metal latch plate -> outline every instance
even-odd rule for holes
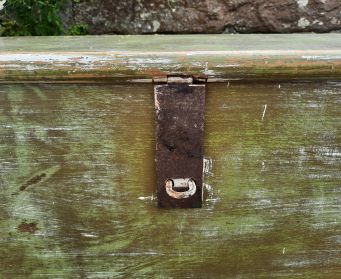
[[[166,208],[182,207],[180,208],[201,207],[202,203],[203,183],[203,154],[204,124],[205,93],[206,89],[205,84],[193,84],[190,82],[169,82],[166,84],[155,85],[154,90],[156,117],[156,160],[157,184],[158,206]],[[181,186],[171,188],[171,182],[180,185],[184,181],[188,181],[190,194],[187,194],[179,188],[186,188]],[[182,194],[172,196],[168,190],[177,191]],[[194,193],[191,185],[195,185]]]

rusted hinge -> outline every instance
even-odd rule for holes
[[[157,186],[158,206],[166,208],[182,207],[181,208],[201,207],[203,196],[203,164],[204,122],[205,94],[206,89],[205,78],[198,78],[190,76],[169,76],[165,79],[161,80],[154,80],[155,83],[163,83],[154,85],[154,91],[156,115],[156,158]]]

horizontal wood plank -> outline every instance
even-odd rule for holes
[[[46,37],[0,38],[0,81],[76,81],[104,81],[131,82],[135,81],[150,82],[153,78],[176,74],[206,76],[211,81],[231,79],[304,78],[341,78],[341,34],[313,34],[233,35],[157,35],[135,36],[96,36],[74,37]]]

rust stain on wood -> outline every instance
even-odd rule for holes
[[[24,233],[29,233],[33,234],[38,230],[37,223],[33,222],[29,223],[24,222],[20,224],[17,228],[18,231]]]

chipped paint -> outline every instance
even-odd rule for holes
[[[314,56],[313,56],[308,55],[302,56],[302,59],[308,60],[309,61],[316,60],[316,61],[320,60],[324,61],[322,60],[330,61],[337,60],[341,60],[341,55],[339,56]]]
[[[226,44],[210,44],[204,41],[202,46],[183,47],[169,45],[168,36],[153,36],[153,45],[149,48],[133,47],[129,45],[130,40],[135,40],[135,36],[107,36],[107,40],[113,40],[113,47],[80,49],[79,51],[74,46],[62,47],[64,41],[66,46],[71,38],[54,38],[55,48],[37,45],[33,51],[30,47],[29,40],[24,45],[20,38],[15,41],[4,38],[0,39],[0,81],[69,80],[93,80],[106,79],[122,81],[141,80],[149,81],[156,76],[165,76],[174,74],[189,75],[205,75],[218,80],[241,78],[258,78],[282,76],[309,77],[334,77],[341,74],[341,44],[338,39],[339,35],[335,34],[331,37],[326,35],[302,35],[297,39],[297,45],[293,43],[288,45],[283,41],[286,37],[289,42],[295,42],[292,38],[296,35],[279,35],[263,36],[264,40],[257,36],[232,36],[237,40],[233,41],[231,36],[204,36],[211,39],[206,41],[216,40],[222,42],[226,39]],[[94,37],[80,39],[78,40],[89,40],[88,44],[98,39]],[[302,18],[298,23],[302,28],[306,25],[306,21]],[[308,60],[303,57],[321,57],[321,59]],[[186,35],[181,37],[184,42],[192,37]],[[274,39],[279,42],[279,37],[282,41],[277,45],[273,44]],[[254,42],[246,45],[244,41]],[[124,40],[117,44],[116,40]],[[272,44],[266,44],[271,39]],[[331,38],[334,43],[329,44]]]
[[[203,172],[205,176],[205,177],[210,176],[214,173],[212,173],[213,166],[213,162],[212,158],[204,158],[203,168]]]

